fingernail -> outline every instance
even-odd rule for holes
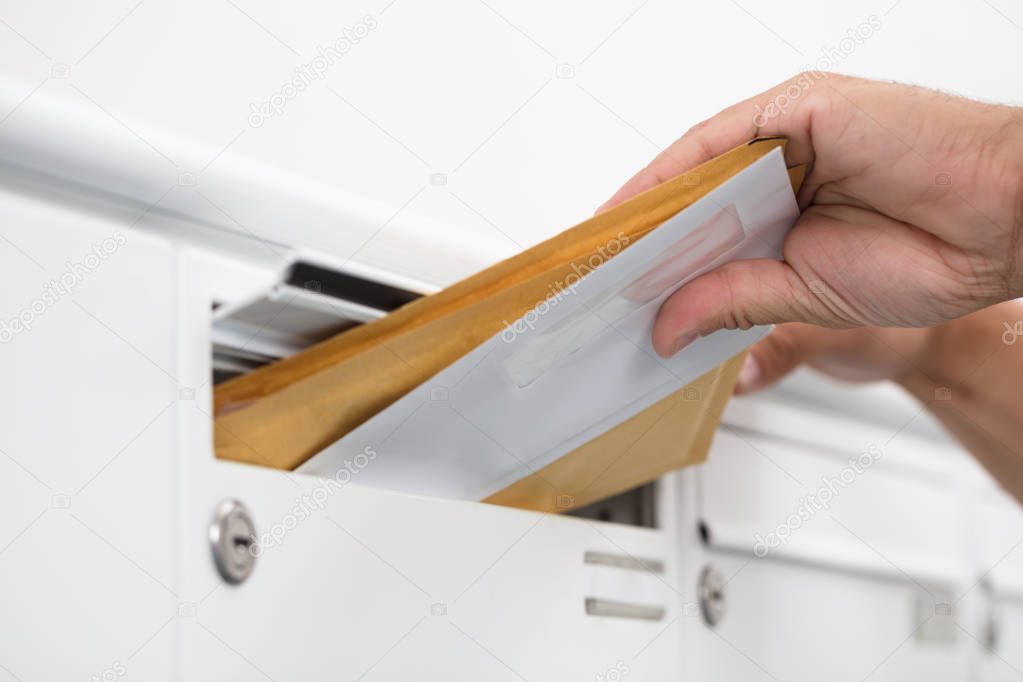
[[[746,392],[754,389],[761,376],[761,370],[759,364],[753,355],[747,355],[739,374],[736,385],[736,390],[740,392]]]
[[[682,334],[675,339],[670,348],[670,355],[673,356],[690,344],[700,335],[695,331],[691,331]]]

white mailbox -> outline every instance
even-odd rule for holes
[[[828,405],[805,380],[730,408],[707,463],[573,516],[547,515],[481,504],[406,495],[359,485],[358,468],[334,480],[217,460],[212,447],[211,395],[214,381],[294,352],[328,333],[387,314],[344,290],[352,280],[421,294],[486,265],[503,253],[468,230],[433,222],[227,155],[210,167],[215,152],[160,137],[159,148],[174,148],[177,167],[159,158],[143,139],[96,112],[67,111],[38,97],[15,110],[0,137],[0,374],[4,379],[0,441],[0,680],[254,680],[627,680],[1012,679],[1023,666],[1020,554],[1021,515],[943,435],[918,425],[921,408],[888,393],[848,394],[847,402]],[[306,287],[302,267],[337,286]],[[373,249],[375,268],[359,264],[362,248]]]

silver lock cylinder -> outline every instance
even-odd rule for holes
[[[719,624],[724,615],[726,604],[724,591],[725,581],[724,577],[719,570],[708,564],[700,571],[698,590],[701,614],[706,626],[713,627]]]
[[[222,578],[230,584],[239,584],[245,581],[253,570],[257,555],[255,551],[257,540],[256,530],[250,514],[245,506],[237,499],[226,499],[217,506],[209,528],[209,540],[215,564]]]

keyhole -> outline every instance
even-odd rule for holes
[[[218,505],[209,530],[209,537],[215,563],[222,577],[230,584],[238,584],[244,581],[251,572],[258,556],[258,536],[250,515],[243,505],[235,499],[226,499]]]
[[[253,544],[253,538],[250,536],[245,536],[237,535],[233,537],[233,545],[236,552],[247,552]]]

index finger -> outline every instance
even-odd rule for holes
[[[683,136],[661,152],[648,165],[633,176],[607,201],[597,209],[599,213],[689,170],[753,138],[765,136],[785,136],[788,140],[786,159],[791,164],[812,162],[814,156],[811,135],[811,126],[816,103],[809,95],[814,85],[825,76],[824,72],[805,72],[760,94],[727,108],[690,129]]]

